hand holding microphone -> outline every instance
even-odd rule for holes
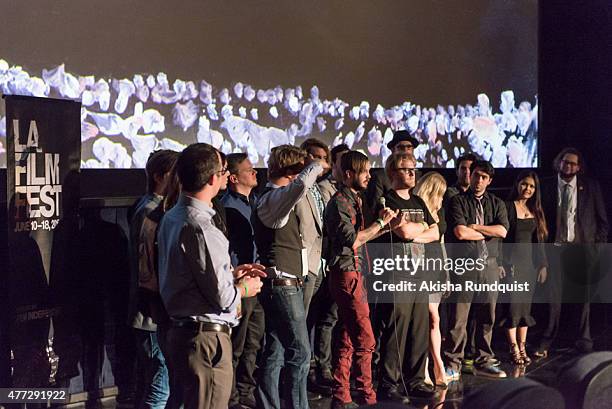
[[[381,225],[381,229],[388,224],[394,219],[398,216],[399,211],[397,210],[393,211],[392,209],[386,207],[386,200],[384,197],[380,197],[379,202],[383,208],[379,212],[379,218],[377,221]]]

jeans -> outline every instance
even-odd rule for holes
[[[308,318],[308,316],[311,302],[316,295],[320,288],[322,278],[322,274],[320,271],[318,276],[316,275],[310,272],[309,271],[307,278],[305,279],[303,288],[304,306],[305,312]]]
[[[351,369],[354,368],[356,389],[361,395],[366,404],[376,404],[376,397],[372,383],[372,354],[376,345],[369,314],[370,314],[366,291],[361,273],[356,271],[347,272],[339,271],[331,271],[329,283],[331,292],[337,304],[340,329],[336,345],[336,356],[334,356],[333,375],[335,383],[333,394],[333,398],[346,404],[352,401],[350,390],[350,379]]]
[[[288,394],[285,407],[297,409],[308,409],[307,390],[307,379],[311,354],[307,329],[302,288],[295,286],[282,286],[274,287],[266,286],[259,297],[264,309],[266,318],[266,333],[265,346],[258,393],[261,407],[265,408],[280,409],[280,401],[279,380],[281,368],[285,368]]]
[[[168,371],[165,359],[159,345],[157,333],[153,332],[135,329],[135,336],[137,343],[137,347],[140,371],[141,371],[143,389],[138,408],[147,409],[164,409],[170,393]]]
[[[315,368],[321,372],[327,371],[331,373],[332,339],[332,334],[338,320],[338,309],[330,293],[328,281],[328,276],[322,278],[321,286],[313,298],[308,314],[307,320],[309,331],[314,326],[315,330],[314,339],[314,349],[313,353],[315,362]]]

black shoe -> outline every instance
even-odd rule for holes
[[[394,387],[390,388],[382,388],[377,391],[377,401],[385,401],[406,404],[410,403],[409,397],[400,392],[397,388]]]
[[[410,397],[422,399],[430,399],[436,396],[435,389],[423,383],[421,383],[410,389],[409,394]]]
[[[319,374],[317,378],[317,383],[322,386],[328,387],[332,387],[334,383],[334,381],[332,373],[330,370],[322,370]]]
[[[250,396],[241,396],[239,399],[240,404],[244,407],[249,408],[256,408],[257,404],[254,396],[248,397]]]
[[[575,347],[576,351],[581,354],[587,354],[593,352],[593,346],[592,342],[579,340],[581,341],[576,341]]]
[[[352,402],[345,403],[340,401],[336,399],[333,399],[332,402],[331,408],[334,409],[355,409],[359,408],[359,405],[351,401]]]
[[[314,392],[308,391],[307,392],[307,397],[308,401],[314,401],[322,399],[322,395]]]

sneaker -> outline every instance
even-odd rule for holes
[[[474,375],[479,376],[497,379],[508,377],[505,372],[496,366],[492,365],[486,365],[482,366],[474,367]]]
[[[472,374],[473,373],[474,361],[473,359],[463,359],[462,362],[461,372],[468,374]]]
[[[495,358],[490,358],[487,363],[489,365],[496,366],[494,367],[499,367],[501,365],[501,361]]]
[[[461,373],[458,371],[450,367],[449,367],[447,368],[446,369],[446,381],[449,382],[459,380],[461,376]]]

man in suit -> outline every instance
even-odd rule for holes
[[[302,239],[303,248],[307,248],[308,268],[308,275],[304,281],[304,308],[307,315],[308,313],[311,301],[314,295],[320,287],[323,267],[322,258],[323,226],[323,214],[325,207],[325,203],[323,199],[322,193],[317,183],[315,183],[308,190],[306,194],[297,204],[295,209],[296,215],[299,221],[299,228]],[[307,154],[307,161],[318,161],[325,165],[319,177],[323,176],[330,169],[329,162],[329,151],[327,145],[315,138],[309,138],[302,143],[301,147]]]
[[[562,300],[566,305],[566,309],[578,314],[578,335],[575,341],[575,347],[579,352],[586,353],[592,351],[593,343],[590,332],[590,301],[588,295],[595,288],[592,275],[598,254],[597,243],[607,243],[608,231],[608,221],[599,182],[582,176],[585,168],[584,160],[580,152],[573,148],[565,148],[555,158],[554,165],[557,175],[542,182],[542,198],[549,229],[549,242],[554,244],[548,250],[551,276],[545,288],[549,304],[549,320],[536,355],[540,357],[546,356],[559,331]]]

